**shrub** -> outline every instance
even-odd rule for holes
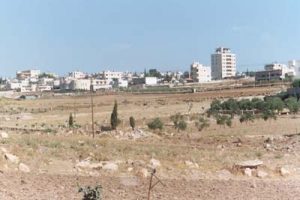
[[[154,130],[158,129],[161,130],[163,129],[163,123],[160,118],[155,118],[154,120],[149,123],[148,124],[148,128]]]
[[[185,130],[187,128],[187,124],[184,119],[184,116],[179,113],[177,113],[177,114],[170,117],[170,118],[172,121],[174,125],[175,129],[179,130],[177,131],[181,130]]]
[[[226,125],[230,127],[232,126],[232,117],[223,115],[217,115],[216,118],[217,124],[220,125]]]
[[[267,109],[268,110],[264,110],[261,115],[262,118],[266,121],[269,119],[275,119],[276,121],[277,118],[274,111]]]
[[[210,126],[209,121],[206,119],[202,117],[198,118],[200,119],[195,123],[195,125],[199,131],[201,131]]]
[[[115,101],[113,110],[111,114],[111,126],[112,130],[116,130],[117,126],[120,124],[120,120],[118,118],[118,106],[117,101]]]
[[[135,128],[135,121],[134,117],[131,116],[129,119],[130,125],[133,131]]]
[[[83,199],[81,200],[100,200],[102,199],[101,195],[102,191],[102,186],[99,185],[94,188],[93,188],[89,186],[84,188],[80,187],[78,192],[81,193],[83,193]]]

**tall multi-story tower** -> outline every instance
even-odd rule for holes
[[[218,80],[226,78],[228,78],[236,76],[236,55],[230,52],[232,51],[228,48],[220,47],[216,49],[215,53],[211,55],[211,61],[212,79],[214,80]]]

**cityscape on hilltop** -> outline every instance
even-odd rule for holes
[[[145,68],[144,72],[125,72],[108,70],[91,74],[80,71],[74,71],[70,72],[65,76],[58,76],[57,74],[44,72],[38,69],[32,69],[16,72],[16,77],[12,79],[1,79],[1,91],[7,91],[20,92],[24,93],[35,92],[66,91],[90,91],[92,87],[93,91],[103,90],[101,91],[112,90],[118,88],[143,88],[161,86],[173,87],[188,84],[199,84],[219,82],[226,80],[230,80],[245,79],[255,81],[271,81],[292,79],[300,77],[300,61],[296,60],[290,60],[287,64],[274,62],[264,66],[264,70],[260,71],[249,71],[241,73],[237,72],[237,58],[236,54],[232,52],[230,48],[218,47],[211,56],[211,66],[207,66],[199,62],[194,62],[190,65],[190,69],[184,72],[178,71],[171,71],[163,72],[154,68],[147,71]]]

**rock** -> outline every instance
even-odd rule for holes
[[[237,167],[244,168],[257,168],[259,166],[263,165],[263,161],[257,160],[250,160],[242,162],[236,164]]]
[[[257,172],[257,177],[260,178],[264,178],[268,176],[268,173],[260,170]]]
[[[112,162],[107,162],[109,163],[104,164],[102,168],[102,169],[113,172],[118,171],[118,165]]]
[[[160,167],[161,165],[160,161],[152,158],[150,161],[150,163],[151,167],[155,169],[156,168]]]
[[[20,163],[19,166],[19,171],[26,173],[29,173],[30,172],[30,168],[26,165],[24,163]]]
[[[280,169],[280,175],[282,176],[286,176],[290,174],[290,173],[286,168],[282,167]]]
[[[0,138],[4,139],[8,139],[9,137],[9,135],[5,132],[1,131],[0,134]]]
[[[5,159],[13,163],[14,163],[18,164],[19,162],[19,158],[18,157],[14,155],[9,153],[5,153],[4,158],[5,156]]]
[[[138,170],[137,175],[143,178],[147,178],[150,174],[148,170],[145,168],[140,168],[142,169]]]
[[[196,163],[189,161],[185,161],[185,165],[189,167],[190,168],[199,168],[199,165]]]
[[[244,171],[244,174],[249,177],[253,176],[252,175],[252,170],[250,168],[246,168]]]
[[[132,172],[133,170],[132,166],[131,168],[130,166],[127,170],[128,172]]]
[[[81,147],[82,146],[86,143],[84,141],[80,140],[79,139],[78,143]]]

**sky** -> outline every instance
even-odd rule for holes
[[[81,70],[87,72],[97,72],[108,69],[126,71],[144,71],[144,69],[156,68],[160,70],[188,70],[191,63],[196,60],[206,65],[210,65],[210,55],[219,46],[229,47],[237,55],[238,71],[262,69],[264,64],[272,62],[286,62],[292,59],[300,59],[300,0],[153,0],[0,0],[0,76],[13,76],[17,70],[36,68],[48,72],[55,72],[61,75],[74,70]]]

